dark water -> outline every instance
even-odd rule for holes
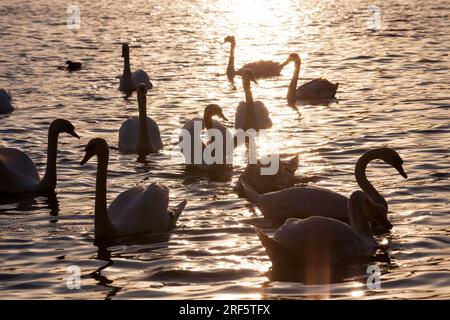
[[[57,196],[55,200],[46,198],[2,199],[0,206],[0,298],[322,298],[450,298],[449,180],[450,102],[448,1],[380,1],[381,24],[373,30],[368,29],[369,1],[175,1],[169,4],[161,1],[78,1],[81,8],[81,29],[77,32],[66,29],[68,1],[25,1],[3,0],[0,4],[0,86],[10,89],[18,108],[14,113],[0,118],[0,145],[24,149],[44,172],[47,124],[56,117],[65,117],[76,125],[81,141],[63,135],[59,143]],[[299,52],[303,60],[301,80],[322,76],[340,83],[338,102],[329,106],[298,105],[300,115],[286,104],[285,97],[293,65],[285,69],[281,78],[260,81],[252,93],[269,108],[274,124],[270,141],[260,140],[260,154],[274,150],[301,157],[297,176],[315,179],[313,184],[349,195],[356,187],[352,169],[359,155],[371,148],[389,145],[402,155],[409,178],[405,180],[383,165],[370,165],[368,176],[389,202],[390,218],[395,227],[386,237],[393,243],[387,255],[374,262],[382,269],[381,290],[366,290],[364,275],[351,276],[331,285],[310,285],[289,281],[273,281],[269,269],[271,264],[253,229],[253,225],[268,226],[257,209],[237,197],[232,188],[244,165],[242,157],[236,162],[231,179],[212,179],[187,174],[181,161],[172,157],[171,144],[183,122],[201,114],[206,103],[219,103],[232,121],[236,106],[244,98],[240,81],[232,88],[224,77],[229,48],[220,43],[229,33],[237,37],[236,66],[258,59],[284,60],[290,52]],[[108,191],[108,201],[131,186],[158,181],[170,186],[173,203],[188,199],[189,203],[175,231],[166,239],[143,239],[137,243],[122,243],[102,251],[93,245],[93,219],[95,164],[79,167],[85,143],[91,138],[101,136],[116,146],[120,123],[137,112],[136,95],[126,102],[118,90],[118,76],[122,70],[121,45],[125,41],[130,42],[132,69],[141,67],[150,73],[155,88],[149,93],[149,115],[158,122],[165,145],[163,153],[149,156],[146,164],[138,163],[135,156],[111,151]],[[81,267],[81,290],[67,290],[66,281],[70,264]],[[83,71],[69,74],[57,68],[69,59],[83,61]]]

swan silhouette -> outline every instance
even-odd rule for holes
[[[270,77],[279,76],[282,69],[285,66],[276,62],[264,60],[259,61],[246,64],[241,68],[235,71],[234,60],[234,56],[236,41],[234,36],[226,36],[224,40],[223,44],[230,43],[230,54],[226,73],[229,80],[233,82],[235,75],[242,75],[242,73],[245,69],[249,69],[253,71],[255,78],[266,78]]]
[[[305,218],[313,216],[320,216],[332,218],[345,221],[349,220],[348,211],[348,198],[345,196],[327,189],[308,187],[294,187],[260,195],[245,183],[241,182],[248,200],[256,205],[265,217],[292,218]],[[355,167],[355,174],[357,183],[371,201],[372,205],[368,213],[369,220],[378,228],[386,230],[393,228],[387,217],[388,206],[386,201],[378,192],[368,180],[365,173],[367,164],[372,160],[379,159],[392,166],[405,178],[408,178],[403,169],[403,161],[397,152],[389,148],[381,148],[368,151],[359,158]]]
[[[216,104],[210,104],[205,107],[203,118],[198,117],[187,121],[182,128],[182,134],[179,139],[182,144],[182,152],[185,158],[185,162],[189,168],[194,168],[205,171],[209,171],[218,169],[231,162],[230,157],[235,145],[235,141],[233,136],[229,130],[219,121],[211,118],[216,115],[226,121],[228,120],[225,116],[221,107]],[[200,131],[196,132],[195,128],[197,125],[200,130],[206,129],[209,139],[207,144],[203,143]],[[205,153],[214,156],[213,160],[218,159],[218,162],[207,161],[204,157]],[[213,133],[211,129],[214,129],[222,141],[215,141]],[[215,151],[220,151],[222,156],[215,153]]]
[[[47,161],[45,175],[41,181],[39,174],[35,165],[28,155],[18,149],[10,148],[0,148],[0,193],[10,193],[14,194],[28,192],[51,192],[55,190],[57,181],[56,164],[58,138],[60,133],[66,133],[74,137],[79,138],[74,127],[68,120],[62,119],[56,119],[51,124],[48,131]]]
[[[12,98],[9,92],[2,88],[0,90],[0,114],[4,114],[12,112],[14,110],[14,106],[12,100]]]
[[[348,209],[350,221],[350,226],[338,220],[326,217],[314,216],[304,219],[290,218],[277,230],[272,239],[256,227],[256,231],[272,262],[273,267],[290,266],[309,266],[308,270],[321,265],[343,265],[367,262],[368,259],[374,255],[377,249],[377,243],[372,234],[365,215],[370,208],[370,199],[360,190],[352,192],[348,202]]]
[[[257,82],[252,71],[249,69],[247,69],[242,72],[242,82],[245,94],[246,101],[239,102],[236,112],[235,119],[235,128],[244,130],[253,129],[257,131],[261,129],[267,129],[272,127],[272,122],[269,115],[269,111],[261,101],[255,101],[254,102],[250,84],[251,81],[257,84]]]
[[[108,208],[106,201],[107,171],[109,156],[109,148],[107,143],[104,139],[98,138],[93,138],[86,146],[85,151],[85,155],[81,163],[82,166],[91,158],[96,155],[98,159],[95,198],[95,238],[112,238],[129,235],[156,232],[166,232],[174,227],[181,213],[187,204],[186,200],[182,201],[176,208],[172,210],[168,209],[169,197],[169,189],[164,185],[153,183],[146,187],[133,187],[119,194],[111,203]]]
[[[140,155],[145,155],[158,152],[163,146],[161,139],[159,127],[155,121],[149,117],[147,117],[147,109],[146,102],[147,88],[145,84],[142,83],[137,86],[137,93],[139,112],[139,116],[131,117],[123,122],[120,128],[118,146],[119,150],[124,153],[136,153]]]
[[[135,91],[137,87],[140,83],[144,83],[148,91],[153,87],[148,75],[144,70],[140,69],[137,70],[132,73],[130,68],[129,49],[129,45],[125,42],[122,46],[122,56],[124,59],[124,67],[122,76],[120,78],[119,90],[127,94],[128,95]]]
[[[281,64],[283,67],[291,62],[295,62],[295,66],[292,78],[289,87],[287,95],[288,102],[292,104],[296,102],[296,100],[304,100],[308,101],[321,100],[329,100],[334,98],[339,85],[339,83],[334,84],[323,78],[318,78],[305,83],[297,88],[297,84],[299,76],[301,61],[300,56],[296,53],[292,53],[285,62]]]

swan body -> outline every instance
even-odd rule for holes
[[[235,189],[239,195],[245,194],[241,182],[242,180],[255,191],[260,194],[276,191],[286,188],[292,187],[296,183],[295,173],[299,164],[299,160],[298,155],[286,161],[281,161],[279,157],[275,159],[272,157],[271,161],[278,161],[278,169],[275,175],[266,175],[261,172],[264,167],[268,167],[272,164],[264,165],[259,161],[255,164],[248,163],[244,171],[240,176],[236,185]]]
[[[182,151],[185,158],[185,163],[190,167],[205,171],[216,170],[219,166],[230,164],[232,154],[230,154],[234,148],[234,138],[230,131],[219,121],[211,117],[217,116],[225,120],[227,120],[223,113],[222,109],[217,104],[210,104],[205,108],[203,118],[197,117],[186,122],[182,129],[183,134],[180,137],[180,142],[182,142]],[[222,141],[222,145],[216,145],[221,151],[223,156],[218,158],[219,162],[210,163],[204,159],[205,149],[213,147],[213,137],[209,129],[215,129],[220,134]],[[205,144],[202,140],[201,133],[198,129],[202,131],[206,128],[209,141]],[[202,149],[197,149],[199,145]],[[201,155],[197,153],[201,151]]]
[[[350,225],[329,217],[314,216],[304,219],[290,218],[277,230],[272,238],[268,237],[265,233],[258,229],[256,231],[274,266],[296,264],[294,265],[308,266],[350,264],[364,262],[376,253],[377,245],[376,241],[372,235],[365,214],[371,202],[362,191],[354,191],[350,197],[348,204],[348,208],[350,219]]]
[[[251,187],[245,183],[241,183],[249,201],[255,204],[261,211],[265,217],[271,217],[288,218],[292,217],[299,218],[306,218],[312,216],[319,216],[328,217],[345,221],[349,220],[348,207],[348,198],[345,196],[327,189],[306,187],[295,187],[260,195]],[[405,178],[408,178],[402,167],[403,161],[399,155],[393,150],[389,148],[381,148],[368,151],[361,156],[355,167],[355,174],[357,182],[360,187],[371,201],[371,206],[368,217],[376,226],[385,229],[391,229],[392,226],[387,217],[388,207],[386,201],[377,191],[367,179],[365,172],[367,164],[374,159],[379,159],[392,166]]]
[[[236,43],[234,36],[226,36],[223,43],[230,43],[230,53],[229,60],[227,68],[227,77],[232,82],[236,74],[241,76],[245,69],[250,69],[254,75],[256,79],[262,78],[266,78],[270,77],[279,76],[284,65],[273,61],[263,60],[258,61],[246,64],[241,68],[235,71],[234,62],[234,55]]]
[[[130,62],[129,57],[129,44],[122,44],[122,56],[124,59],[124,67],[122,76],[120,78],[119,90],[127,94],[131,94],[132,92],[136,91],[138,85],[141,83],[145,84],[147,90],[151,90],[153,86],[148,75],[144,70],[140,69],[136,70],[135,72],[131,72]]]
[[[0,89],[0,114],[4,114],[12,112],[14,110],[14,106],[12,102],[12,98],[9,92],[8,92],[4,89]]]
[[[69,121],[62,119],[55,119],[49,127],[48,140],[48,150],[46,171],[42,181],[35,165],[28,155],[18,149],[10,148],[0,148],[0,193],[5,193],[14,194],[28,192],[49,192],[54,191],[56,184],[56,165],[57,145],[59,133],[64,132],[73,136],[79,138],[75,131],[74,127]]]
[[[297,88],[297,84],[299,76],[301,61],[300,56],[296,53],[292,53],[284,63],[281,63],[283,67],[291,62],[295,62],[295,66],[292,78],[289,87],[287,97],[289,103],[295,103],[296,100],[306,100],[310,101],[317,100],[327,100],[334,99],[339,85],[339,83],[334,84],[327,80],[322,78],[318,78],[310,81],[302,85]]]
[[[182,201],[176,208],[172,210],[168,208],[169,200],[169,189],[164,185],[153,183],[146,187],[137,187],[131,188],[119,194],[111,203],[107,208],[106,201],[107,170],[109,154],[109,147],[105,140],[98,138],[90,140],[86,147],[86,153],[81,163],[83,166],[92,156],[97,155],[98,163],[96,185],[95,214],[95,234],[96,238],[107,238],[145,233],[160,232],[166,232],[174,227],[181,213],[187,204],[186,200]]]
[[[272,122],[270,118],[269,111],[261,101],[254,101],[253,98],[250,85],[250,81],[257,83],[252,71],[250,70],[245,70],[242,75],[242,81],[245,94],[246,100],[245,102],[241,101],[238,106],[236,111],[235,120],[235,128],[244,130],[253,129],[257,131],[261,129],[268,129],[272,127]]]
[[[126,153],[136,153],[142,155],[146,155],[150,153],[156,153],[164,147],[161,139],[159,127],[154,120],[147,116],[146,103],[146,98],[147,90],[145,84],[139,84],[137,90],[138,94],[139,116],[137,117],[131,117],[123,122],[119,131],[119,136],[118,147],[121,152]]]
[[[82,63],[78,62],[73,62],[69,60],[66,62],[67,67],[66,67],[69,72],[77,71],[82,69]]]

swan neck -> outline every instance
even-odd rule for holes
[[[235,74],[234,58],[235,44],[233,43],[232,42],[230,48],[230,52],[229,59],[227,69],[227,75],[229,79],[233,79]]]
[[[131,75],[131,69],[130,65],[129,54],[126,54],[124,57],[124,66],[123,73],[124,77],[126,75]]]
[[[110,235],[113,229],[113,227],[109,218],[107,208],[106,190],[107,188],[107,173],[109,157],[109,151],[107,146],[103,152],[98,154],[98,163],[96,181],[95,204],[95,237],[102,237]]]
[[[139,128],[138,149],[138,153],[144,154],[148,154],[149,150],[149,143],[150,143],[148,135],[147,109],[146,104],[146,95],[144,94],[138,96],[139,116]]]
[[[39,191],[54,191],[56,187],[57,177],[56,166],[57,150],[57,146],[59,134],[56,130],[51,127],[50,126],[48,134],[47,159],[46,169],[45,174],[38,187]]]
[[[204,115],[203,120],[205,128],[208,130],[213,128],[212,115],[209,113],[205,112]]]
[[[367,220],[366,216],[363,211],[362,206],[359,204],[350,204],[349,209],[349,218],[351,227],[359,234],[362,236],[366,237],[373,238],[370,227]]]
[[[367,152],[360,157],[355,167],[355,174],[356,180],[359,186],[374,203],[378,203],[383,205],[387,210],[387,203],[383,196],[377,191],[367,178],[366,173],[367,164],[371,161],[375,159],[380,159],[374,149],[371,151]]]
[[[256,121],[255,106],[251,90],[250,82],[244,80],[243,83],[246,101],[246,110],[245,117],[246,117],[245,121],[246,125],[244,129],[254,128],[255,130],[254,126],[256,125]]]
[[[299,74],[300,70],[301,62],[295,62],[295,67],[293,73],[293,74],[289,87],[287,97],[289,103],[295,103],[296,99],[296,91]]]

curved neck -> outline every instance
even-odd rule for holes
[[[253,98],[251,90],[250,81],[246,80],[243,80],[243,86],[245,94],[246,102],[246,106],[245,121],[244,130],[251,129],[249,128],[258,129],[254,127],[257,125],[256,124],[256,120],[255,107]]]
[[[356,180],[361,189],[365,192],[368,197],[375,203],[382,204],[387,210],[388,206],[387,203],[383,196],[381,196],[372,184],[368,180],[366,176],[366,170],[367,164],[371,161],[375,159],[381,159],[376,150],[372,150],[367,152],[360,157],[356,164],[355,169],[355,174]]]
[[[299,76],[300,69],[301,63],[300,61],[296,61],[295,64],[295,66],[293,74],[289,87],[287,97],[289,103],[295,103],[296,99],[296,92],[297,84]]]
[[[109,236],[113,232],[114,228],[109,218],[107,208],[106,192],[107,184],[107,172],[109,157],[109,151],[107,145],[104,151],[98,154],[98,161],[96,181],[95,204],[95,237],[102,237]]]
[[[227,77],[231,80],[233,79],[235,75],[234,56],[235,44],[233,43],[231,43],[229,59],[227,69]]]
[[[361,195],[358,199],[350,199],[349,202],[349,208],[348,208],[350,224],[355,231],[362,236],[367,237],[374,239],[369,225],[366,216],[363,211],[363,207],[362,203],[365,196]],[[361,191],[356,191],[359,192]]]
[[[138,95],[139,117],[139,133],[137,151],[141,154],[147,154],[150,152],[149,148],[150,140],[149,142],[148,131],[147,113],[146,106],[146,95],[144,94],[139,96]]]
[[[54,191],[56,187],[57,177],[56,167],[57,147],[59,132],[58,132],[50,127],[49,129],[48,136],[47,159],[46,169],[45,174],[38,186],[39,191]]]

